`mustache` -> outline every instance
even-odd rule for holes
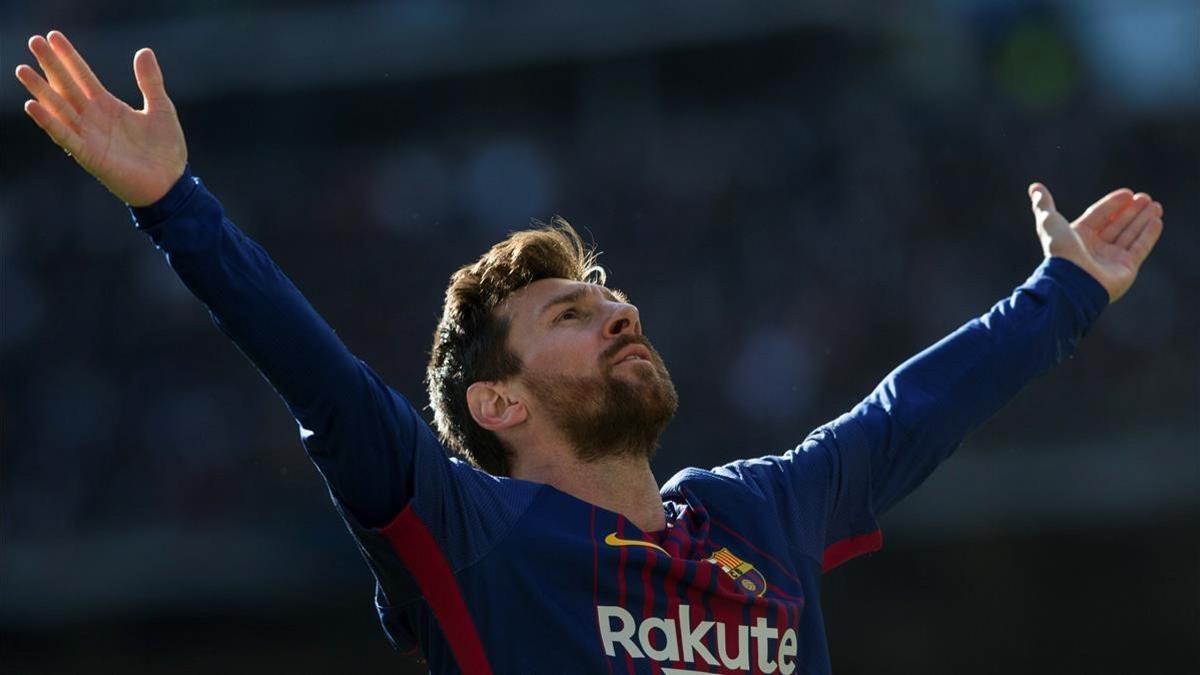
[[[607,365],[616,355],[616,354],[630,345],[637,344],[645,347],[650,353],[654,360],[659,360],[658,354],[648,339],[644,335],[630,334],[621,335],[613,345],[606,349],[599,357],[603,365]]]

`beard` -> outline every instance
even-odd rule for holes
[[[657,448],[660,435],[674,415],[678,406],[678,396],[662,359],[645,338],[632,335],[604,352],[601,358],[601,375],[587,376],[525,372],[521,376],[546,413],[563,432],[580,460],[587,462],[622,456],[650,459]],[[651,353],[650,367],[636,364],[625,368],[635,371],[627,378],[614,377],[608,361],[621,349],[633,343],[643,344]]]

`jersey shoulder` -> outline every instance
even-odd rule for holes
[[[770,500],[770,496],[756,481],[748,480],[746,476],[728,469],[729,464],[708,469],[696,467],[687,467],[674,474],[659,490],[664,501],[675,501],[686,500],[688,493],[700,498],[708,504],[715,499],[724,500],[733,500],[737,502],[761,504]]]

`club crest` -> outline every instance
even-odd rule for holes
[[[764,576],[751,564],[740,559],[727,548],[721,548],[710,556],[708,560],[720,566],[734,581],[737,586],[747,593],[757,596],[763,596],[767,589],[767,583]]]

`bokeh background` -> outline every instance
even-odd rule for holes
[[[1200,6],[1190,0],[916,0],[912,2],[579,2],[243,0],[0,1],[0,65],[11,74],[31,33],[64,29],[113,92],[140,105],[130,66],[136,48],[155,47],[186,130],[192,164],[241,227],[265,246],[352,348],[412,401],[427,401],[420,381],[447,276],[509,231],[560,213],[599,243],[611,280],[639,305],[647,332],[671,367],[683,404],[653,465],[661,481],[680,468],[781,451],[864,396],[893,366],[1008,294],[1040,260],[1025,186],[1044,180],[1069,218],[1118,185],[1149,191],[1166,206],[1166,232],[1130,294],[1105,313],[1073,359],[1031,386],[965,444],[924,487],[884,518],[885,550],[828,575],[824,603],[835,670],[840,673],[1200,673],[1200,446],[1197,294],[1200,290]],[[0,85],[0,415],[0,670],[7,672],[294,672],[421,673],[422,667],[391,652],[373,614],[371,577],[303,452],[281,400],[215,328],[116,200],[55,148],[20,110],[25,93],[9,74]]]

